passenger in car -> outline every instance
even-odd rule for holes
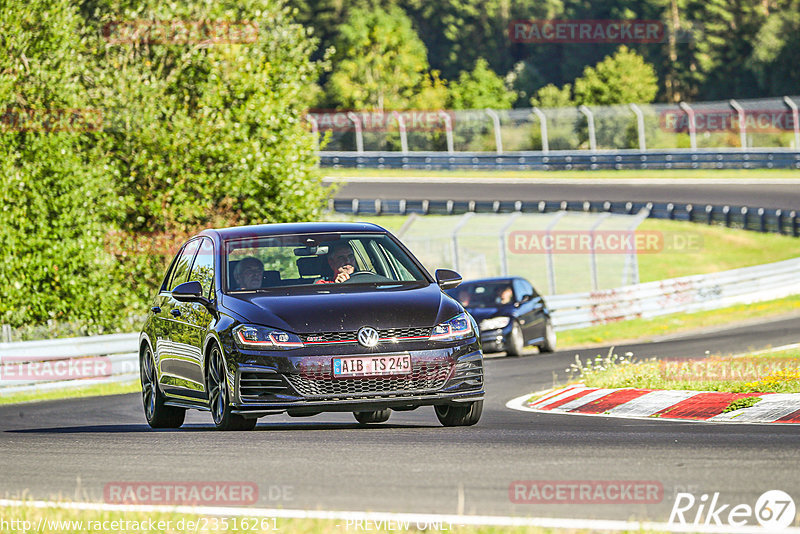
[[[233,289],[243,290],[241,289],[257,289],[261,287],[262,283],[264,270],[263,263],[257,258],[250,256],[239,261],[234,268],[234,276],[235,286]]]

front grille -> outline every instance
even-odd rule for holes
[[[400,377],[352,378],[333,378],[329,371],[316,370],[298,375],[286,375],[289,382],[303,397],[338,397],[371,396],[391,394],[417,393],[440,389],[451,375],[453,365],[449,362],[414,362],[411,374]]]
[[[243,401],[254,401],[263,400],[268,397],[276,395],[286,395],[290,394],[288,384],[282,375],[269,371],[244,371],[240,373],[239,382],[239,395]]]
[[[308,344],[319,343],[357,343],[357,331],[349,331],[347,332],[325,332],[309,334],[301,334],[300,337],[303,342]],[[407,339],[411,340],[416,338],[427,339],[430,337],[432,330],[429,326],[422,328],[400,328],[379,330],[379,339],[383,340],[396,339]]]

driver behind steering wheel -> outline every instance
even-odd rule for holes
[[[356,271],[355,264],[355,255],[349,242],[341,242],[332,246],[327,255],[327,261],[333,273],[332,277],[324,277],[314,283],[340,283],[350,279],[350,276]]]

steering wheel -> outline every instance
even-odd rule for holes
[[[353,272],[350,276],[351,277],[359,275],[363,275],[367,274],[371,275],[375,275],[375,273],[371,271],[367,270],[363,270],[361,271],[357,271]]]

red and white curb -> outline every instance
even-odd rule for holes
[[[631,388],[608,389],[592,388],[580,384],[553,389],[536,394],[530,394],[513,399],[506,404],[507,408],[535,412],[637,418],[655,418],[669,420],[687,420],[717,422],[776,423],[800,424],[800,394],[758,393],[739,393],[663,390]],[[722,413],[732,402],[745,397],[761,397],[761,401],[752,406]]]

